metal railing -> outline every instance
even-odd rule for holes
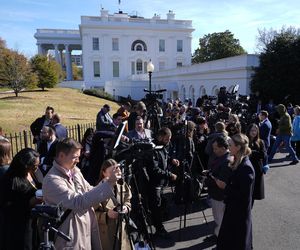
[[[23,132],[5,134],[5,137],[10,141],[11,145],[11,155],[12,157],[22,149],[28,147],[36,149],[36,144],[33,143],[33,136],[31,132],[32,131],[28,131],[24,130]],[[74,139],[79,142],[81,141],[86,130],[91,127],[95,129],[96,125],[95,123],[88,123],[86,124],[79,124],[70,126],[66,126],[68,133],[68,137],[70,137]]]

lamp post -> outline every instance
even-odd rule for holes
[[[149,92],[151,95],[151,81],[152,73],[154,70],[154,66],[151,61],[151,58],[147,65],[147,70],[149,77]]]
[[[113,98],[115,101],[115,89],[113,89]]]

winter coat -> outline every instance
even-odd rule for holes
[[[291,138],[292,141],[300,141],[300,115],[297,116],[296,115],[293,121],[293,134]]]
[[[286,108],[283,104],[279,104],[277,107],[277,112],[279,113],[280,117],[279,123],[278,125],[279,135],[286,135],[291,136],[292,134],[292,129],[291,118],[289,114],[287,113]]]
[[[250,142],[249,145],[250,149],[251,148],[252,152],[249,158],[252,164],[255,171],[255,179],[253,195],[253,199],[256,200],[260,200],[265,198],[264,183],[264,175],[262,169],[262,167],[266,164],[267,156],[266,150],[264,144],[264,143],[261,139],[259,143]]]
[[[217,250],[250,250],[252,245],[252,220],[251,216],[252,198],[255,175],[253,167],[248,157],[245,157],[237,168],[233,172],[225,189],[225,210],[217,242]]]
[[[125,229],[125,223],[123,219],[122,223],[122,234],[121,249],[120,246],[120,242],[118,237],[116,240],[115,236],[117,231],[117,219],[112,219],[108,217],[108,210],[113,209],[118,205],[117,202],[120,202],[121,188],[123,193],[123,204],[127,207],[130,212],[131,206],[130,200],[132,196],[131,192],[126,182],[123,186],[119,185],[115,186],[115,193],[116,199],[112,200],[112,198],[102,202],[101,203],[98,209],[96,209],[96,213],[100,232],[100,237],[103,250],[113,250],[114,242],[116,241],[115,249],[120,249],[124,250],[131,249],[129,239],[128,241],[128,236]],[[119,238],[119,230],[117,235]]]
[[[75,167],[74,170],[73,180],[71,180],[62,167],[54,160],[52,167],[44,179],[43,184],[43,196],[47,205],[56,205],[60,204],[64,210],[68,209],[72,209],[72,211],[59,228],[62,232],[71,237],[71,241],[68,242],[58,236],[55,241],[55,249],[61,249],[88,250],[102,249],[99,234],[97,219],[93,207],[98,205],[101,202],[113,196],[114,194],[110,185],[109,182],[101,183],[94,187],[89,185],[82,175],[79,168]]]

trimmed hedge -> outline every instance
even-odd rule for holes
[[[112,101],[114,101],[113,96],[107,93],[100,89],[85,89],[83,92],[84,94],[93,96],[104,99]]]

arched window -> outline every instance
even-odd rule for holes
[[[216,85],[214,86],[213,87],[211,93],[211,95],[216,96],[218,95],[219,91],[219,89],[217,85]]]
[[[141,40],[136,40],[132,43],[131,48],[131,50],[134,51],[147,51],[147,46],[145,42]]]
[[[204,86],[201,86],[199,92],[200,97],[201,97],[207,94],[206,91],[206,90]]]
[[[193,86],[190,86],[189,91],[189,97],[192,101],[194,105],[195,102],[195,90]]]
[[[181,100],[184,101],[185,101],[186,97],[186,91],[184,86],[182,86],[181,89],[181,94],[180,92],[181,96]]]

